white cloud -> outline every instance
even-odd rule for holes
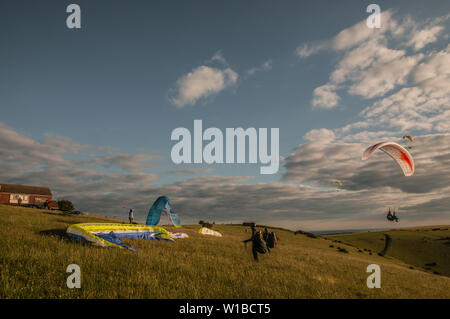
[[[215,171],[211,168],[192,168],[190,169],[186,169],[174,170],[170,172],[170,173],[178,175],[194,175],[204,173],[209,173]]]
[[[412,46],[416,51],[421,49],[425,47],[427,45],[431,43],[436,41],[437,39],[438,34],[442,32],[445,29],[441,26],[432,26],[434,27],[427,28],[414,33],[413,37],[412,37],[408,43],[408,45]]]
[[[331,73],[330,80],[336,83],[341,83],[347,81],[355,81],[362,75],[366,69],[380,66],[393,61],[402,57],[406,54],[404,50],[394,50],[388,48],[379,42],[379,38],[374,40],[368,41],[353,49],[347,52],[339,62],[335,70]]]
[[[177,107],[182,107],[195,104],[199,99],[206,98],[215,94],[237,83],[238,74],[230,68],[222,69],[213,68],[208,66],[200,66],[178,80],[176,87],[176,95],[169,100]]]
[[[208,62],[218,62],[224,64],[224,65],[228,65],[228,64],[221,51],[219,49]]]
[[[361,21],[352,26],[341,31],[334,37],[328,40],[317,41],[312,43],[304,43],[296,48],[295,53],[301,58],[305,58],[322,50],[334,50],[338,51],[347,50],[359,45],[368,40],[373,40],[383,36],[385,33],[390,32],[402,33],[402,29],[398,27],[398,23],[392,17],[392,11],[388,10],[382,12],[381,17],[383,27],[379,29],[368,28],[365,20]]]
[[[49,186],[57,192],[58,196],[66,196],[70,197],[94,196],[105,193],[113,193],[118,190],[152,182],[159,178],[156,174],[142,172],[152,166],[150,164],[160,156],[140,154],[111,153],[105,148],[78,143],[68,138],[52,135],[40,142],[30,138],[0,123],[0,175],[2,182],[21,184],[42,185]],[[70,160],[65,158],[64,155],[71,155]]]
[[[320,43],[307,44],[307,43],[301,45],[297,47],[295,52],[297,56],[301,57],[299,58],[304,58],[308,57],[313,54],[317,53],[319,51],[328,47],[328,43],[324,42],[320,42]]]
[[[331,41],[332,45],[331,44],[332,49],[337,50],[347,50],[352,48],[372,38],[375,38],[386,32],[388,29],[385,27],[380,29],[372,28],[368,28],[365,20],[363,20],[350,27],[339,32]],[[382,20],[384,24],[386,21],[389,18],[390,14],[388,11],[382,14]]]
[[[337,86],[332,84],[326,84],[316,88],[313,93],[312,105],[316,108],[330,109],[337,106],[340,98],[335,91],[337,90]]]
[[[396,92],[381,99],[377,100],[372,104],[366,107],[360,114],[361,118],[365,120],[367,124],[364,128],[371,127],[393,129],[398,132],[412,130],[430,132],[448,132],[450,127],[450,55],[450,45],[446,49],[428,54],[419,64],[415,65],[410,74],[411,75],[410,86],[402,88]],[[345,130],[348,132],[356,127]]]
[[[416,56],[404,57],[396,59],[386,63],[375,64],[371,67],[366,69],[355,77],[354,83],[349,87],[348,91],[350,94],[363,96],[365,98],[372,98],[384,95],[398,86],[406,83],[406,80],[411,71],[422,58],[422,54]]]
[[[302,57],[306,57],[322,49],[327,49],[343,53],[342,57],[330,75],[328,83],[316,88],[313,92],[312,105],[316,108],[330,109],[337,106],[340,99],[338,90],[345,90],[352,95],[357,95],[367,99],[383,96],[403,86],[413,86],[421,82],[419,86],[427,96],[435,99],[432,103],[439,103],[435,98],[448,87],[448,70],[450,66],[446,52],[417,53],[413,55],[407,55],[407,49],[412,46],[416,52],[423,49],[426,45],[437,41],[439,36],[444,33],[444,28],[441,24],[449,18],[449,16],[440,17],[429,22],[422,23],[414,21],[411,17],[407,16],[402,19],[393,16],[392,11],[388,10],[382,14],[382,29],[371,29],[366,26],[365,20],[339,32],[336,36],[331,39],[310,44],[303,44],[297,48],[297,54]]]
[[[329,142],[333,141],[336,137],[334,132],[330,130],[323,128],[321,129],[314,129],[305,134],[303,138],[306,140],[311,141],[318,141],[318,140],[322,141]]]
[[[413,74],[415,82],[422,82],[430,79],[444,77],[450,75],[450,45],[448,45],[447,48],[439,52],[430,54],[426,60],[418,65]],[[444,85],[448,88],[448,82],[444,81]]]
[[[266,61],[261,65],[257,67],[249,69],[247,72],[248,75],[253,75],[258,72],[268,71],[272,69],[272,60],[270,59]]]

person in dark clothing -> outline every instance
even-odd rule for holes
[[[255,261],[259,261],[258,257],[258,253],[265,254],[263,253],[269,252],[270,254],[270,250],[267,246],[266,243],[262,237],[263,237],[260,231],[257,231],[255,227],[253,225],[252,228],[252,237],[248,239],[243,241],[246,245],[246,243],[251,241],[252,243],[252,250],[253,256]]]
[[[395,208],[392,214],[390,209],[390,207],[387,215],[387,219],[390,221],[394,221],[398,222],[399,220],[397,216],[396,215]]]
[[[269,234],[268,229],[266,228],[264,228],[263,235],[264,242],[265,240],[267,244],[267,242]]]
[[[132,224],[134,219],[133,211],[131,208],[129,211],[129,218],[130,224]]]
[[[387,215],[387,219],[390,221],[391,221],[394,219],[392,218],[393,216],[391,212],[390,207]]]
[[[275,233],[276,232],[270,232],[267,237],[266,243],[269,249],[272,248],[274,248],[277,244],[277,237]]]
[[[396,220],[394,221],[398,222],[399,221],[397,216],[396,215],[395,209],[392,216],[392,221]]]

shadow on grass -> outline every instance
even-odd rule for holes
[[[66,229],[53,229],[49,230],[40,231],[39,235],[51,237],[67,242],[73,243],[78,245],[80,244],[84,246],[91,246],[91,244],[81,239],[73,238],[74,237],[69,237],[66,232]]]
[[[388,249],[389,248],[392,241],[392,239],[389,235],[385,234],[384,233],[385,239],[385,245],[383,250],[379,253],[377,254],[380,256],[384,256],[386,253]]]
[[[43,214],[50,215],[65,216],[65,214],[64,214],[60,211],[53,212],[49,211],[42,211]]]
[[[69,241],[73,242],[74,240],[71,238],[67,236],[66,229],[51,229],[53,230],[48,230],[40,231],[39,234],[44,236],[55,237],[62,240]]]

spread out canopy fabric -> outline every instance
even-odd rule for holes
[[[201,227],[203,228],[200,228],[199,233],[203,235],[209,235],[218,237],[222,237],[222,234],[218,232],[205,227]]]
[[[168,232],[171,238],[176,239],[189,238],[188,234],[184,233],[178,233]]]
[[[164,228],[156,226],[149,226],[134,224],[104,223],[82,223],[69,226],[66,232],[69,237],[84,241],[100,247],[116,247],[136,250],[130,246],[122,243],[121,239],[142,239],[153,240],[174,241]]]
[[[159,196],[153,204],[150,209],[146,221],[146,225],[156,225],[159,223],[161,214],[162,212],[166,213],[169,219],[173,224],[173,225],[177,227],[181,227],[181,222],[179,217],[171,208],[169,203],[170,199],[166,196]]]
[[[394,159],[401,168],[405,176],[410,176],[414,174],[415,168],[414,161],[411,155],[405,148],[398,144],[394,142],[381,142],[371,146],[364,151],[362,158],[362,160],[366,160],[378,149],[383,151]]]

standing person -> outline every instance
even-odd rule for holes
[[[266,244],[268,239],[269,234],[268,230],[265,226],[263,233],[263,238],[265,242],[266,240]]]
[[[133,223],[134,218],[133,211],[131,208],[129,211],[129,218],[130,224],[134,224]]]
[[[21,206],[22,200],[22,199],[20,196],[18,199],[18,205]]]
[[[252,232],[252,237],[249,239],[243,241],[246,245],[246,243],[251,241],[252,243],[252,250],[253,256],[255,261],[259,261],[258,257],[258,253],[265,254],[263,253],[269,252],[270,254],[270,249],[268,249],[268,248],[265,241],[263,240],[261,232],[256,230],[255,226],[253,225],[251,226]]]
[[[277,237],[275,233],[276,232],[270,232],[267,237],[266,243],[268,248],[268,249],[273,248],[277,245]]]
[[[48,209],[49,208],[48,205],[49,203],[47,198],[44,204],[44,209]]]

